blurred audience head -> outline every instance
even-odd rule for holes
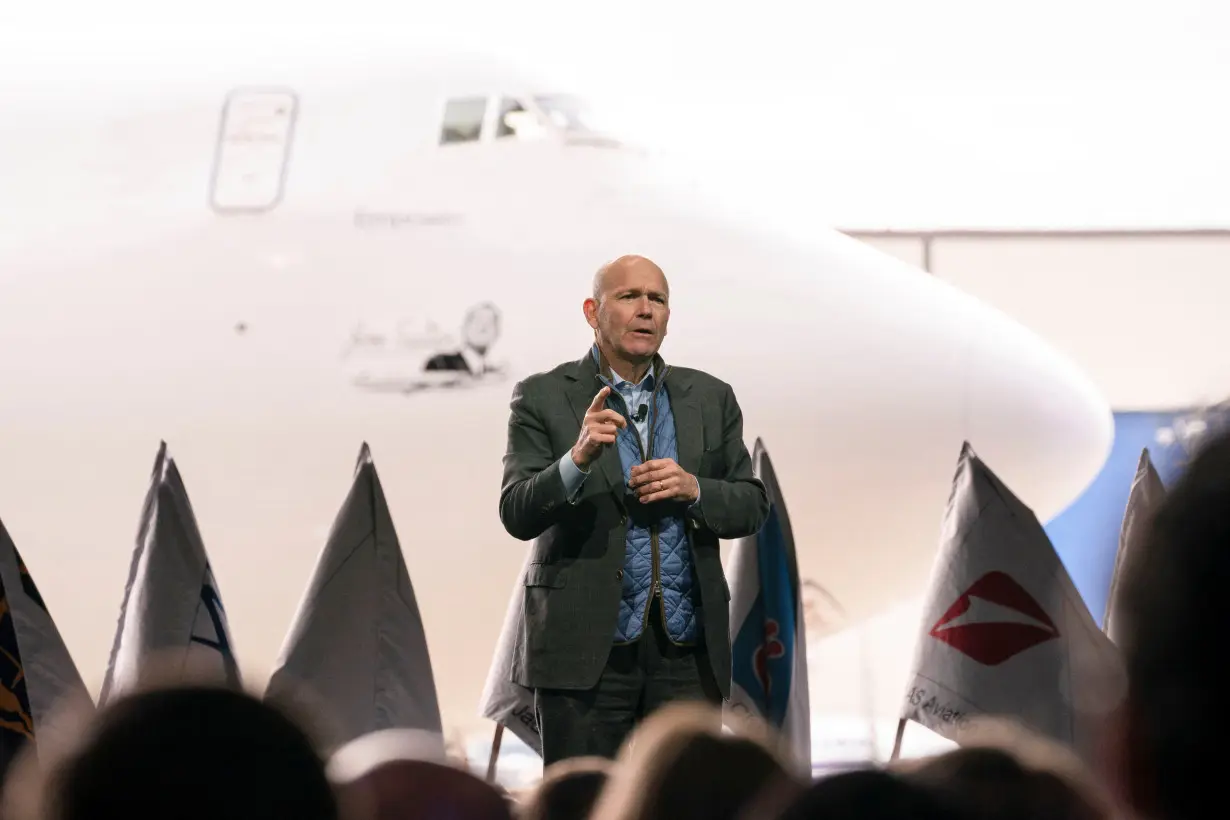
[[[771,734],[748,721],[736,734],[723,733],[721,712],[707,705],[677,704],[665,707],[648,718],[630,737],[592,814],[593,820],[717,820],[738,817],[742,809],[766,789],[789,783],[792,778]]]
[[[1149,523],[1147,544],[1124,581],[1123,648],[1129,679],[1129,696],[1106,743],[1106,776],[1123,805],[1142,817],[1170,820],[1203,817],[1219,802],[1222,755],[1215,752],[1224,744],[1229,722],[1223,700],[1223,660],[1215,648],[1230,626],[1230,613],[1223,598],[1230,586],[1230,435],[1223,432],[1204,441]]]
[[[343,744],[330,756],[327,766],[327,773],[331,781],[339,783],[349,782],[358,778],[380,765],[391,762],[416,760],[445,764],[449,763],[443,738],[439,733],[424,730],[399,728],[373,731]]]
[[[1112,816],[1109,800],[1094,783],[1084,766],[1072,751],[1007,721],[985,721],[962,736],[963,748],[934,757],[901,765],[898,769],[907,780],[924,785],[957,800],[964,809],[986,820],[1109,820]]]
[[[442,817],[454,820],[512,820],[512,807],[500,791],[468,772],[451,765],[425,760],[393,759],[373,766],[357,777],[335,784],[347,820],[437,820]]]
[[[225,817],[237,820],[295,817],[299,820],[333,820],[339,816],[336,801],[315,745],[293,718],[244,692],[210,685],[186,684],[136,691],[108,703],[84,731],[79,744],[47,772],[41,801],[46,820],[81,820],[110,817],[132,820],[173,817],[185,820]]]
[[[912,782],[893,772],[876,769],[863,769],[827,776],[776,809],[769,803],[762,804],[761,811],[744,815],[745,820],[769,816],[777,820],[973,820],[977,816],[961,811],[958,801],[921,783]]]
[[[613,764],[604,758],[583,757],[558,762],[547,768],[540,783],[527,797],[518,814],[519,820],[584,820],[588,818],[609,778]]]

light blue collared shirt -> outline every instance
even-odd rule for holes
[[[622,378],[612,370],[609,371],[610,380],[624,400],[642,445],[642,450],[647,456],[652,455],[647,452],[648,438],[651,421],[649,409],[655,383],[652,363],[640,383],[634,384]],[[568,451],[559,461],[560,474],[564,484],[566,495],[570,503],[576,503],[581,488],[589,472],[581,470],[575,463]],[[640,420],[635,419],[641,404],[647,406],[644,418]],[[698,496],[689,508],[699,501],[699,487]]]

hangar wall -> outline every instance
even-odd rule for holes
[[[1224,400],[1230,393],[1230,358],[1222,353],[1230,344],[1230,325],[1224,318],[1230,299],[1230,230],[979,231],[975,230],[893,231],[846,229],[846,233],[900,259],[922,268],[1004,311],[1042,336],[1087,372],[1115,410],[1164,410]]]

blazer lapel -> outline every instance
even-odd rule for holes
[[[696,475],[699,468],[704,445],[703,428],[703,418],[699,402],[694,397],[690,381],[677,372],[671,371],[664,388],[668,391],[672,413],[674,417],[677,449],[677,462],[684,471]]]

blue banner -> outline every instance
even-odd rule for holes
[[[1155,412],[1127,411],[1114,413],[1115,432],[1112,450],[1103,468],[1088,488],[1067,508],[1047,524],[1046,531],[1095,620],[1101,627],[1105,611],[1122,522],[1131,485],[1142,449],[1147,449],[1164,485],[1169,487],[1182,471],[1202,436],[1230,425],[1230,409],[1222,408],[1202,411],[1197,408]]]
[[[772,504],[765,524],[757,535],[757,553],[759,588],[750,611],[736,631],[732,647],[733,680],[754,700],[762,715],[774,726],[780,729],[784,723],[789,706],[796,651],[796,613],[799,609],[797,580],[791,577],[792,554],[788,549],[783,535],[776,504]]]

